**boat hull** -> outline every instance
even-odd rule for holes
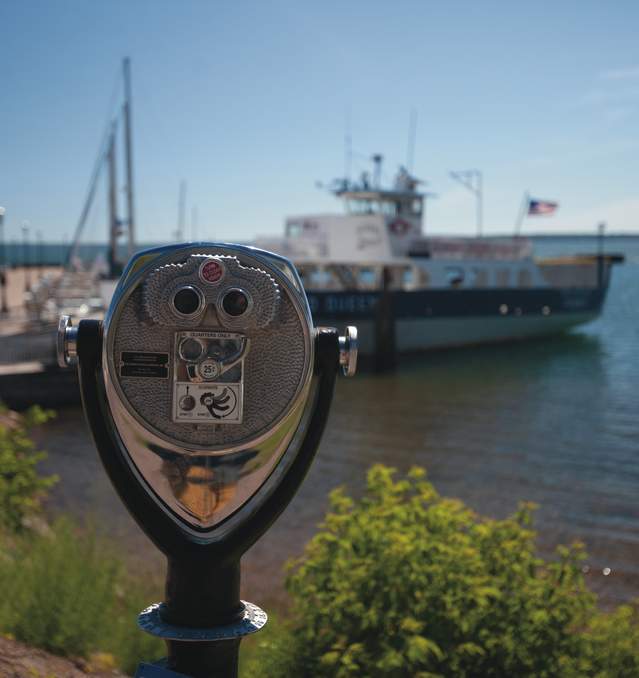
[[[430,318],[419,318],[399,320],[396,324],[395,340],[397,351],[401,353],[411,353],[436,349],[512,341],[558,334],[578,325],[589,322],[596,318],[598,314],[558,314],[550,318],[529,318],[517,317],[497,318],[475,317],[434,319]],[[363,355],[374,355],[376,351],[375,335],[376,331],[374,321],[361,319],[355,323],[358,329],[360,350]],[[319,322],[318,324],[339,325],[344,323],[336,322],[334,318],[332,322]]]
[[[394,339],[395,350],[400,353],[416,352],[442,348],[508,341],[558,334],[578,325],[592,321],[599,315],[605,298],[606,288],[583,289],[465,290],[428,290],[412,292],[393,292],[385,294],[374,292],[308,292],[315,325],[341,326],[352,323],[358,327],[361,354],[374,355],[388,343],[388,338],[380,340],[380,328],[389,327]]]

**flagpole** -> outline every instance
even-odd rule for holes
[[[515,237],[520,237],[521,228],[529,206],[530,200],[530,196],[528,191],[525,191],[522,200],[517,218],[515,224]]]

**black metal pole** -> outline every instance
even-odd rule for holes
[[[244,606],[240,600],[240,561],[219,567],[207,559],[195,558],[187,559],[168,558],[165,600],[161,619],[172,625],[194,628],[210,628],[234,624],[243,617]],[[232,640],[220,640],[203,642],[168,640],[168,669],[196,678],[214,677],[219,678],[237,678],[240,637]]]

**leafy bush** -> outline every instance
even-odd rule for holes
[[[148,585],[127,575],[122,562],[109,545],[98,538],[93,530],[79,528],[65,519],[54,524],[49,535],[27,534],[5,543],[4,552],[0,553],[0,589],[11,594],[0,597],[0,630],[22,641],[58,654],[74,657],[87,657],[99,651],[107,652],[115,656],[118,665],[132,672],[138,660],[161,657],[164,651],[161,643],[136,628],[136,618],[142,608],[157,599],[150,593]]]
[[[46,457],[46,453],[36,451],[34,443],[29,437],[29,433],[32,428],[45,422],[53,416],[52,412],[33,407],[23,417],[9,412],[4,406],[0,405],[0,528],[17,531],[23,528],[25,519],[29,517],[39,508],[40,502],[48,490],[57,480],[56,476],[42,477],[38,475],[36,467],[39,461]]]
[[[631,607],[623,607],[611,616],[597,612],[595,596],[586,589],[579,563],[585,557],[581,545],[559,548],[556,560],[547,563],[535,556],[535,534],[531,527],[531,506],[524,506],[507,520],[481,519],[459,501],[440,497],[420,469],[413,469],[405,479],[395,480],[393,470],[377,465],[369,472],[366,493],[357,503],[339,489],[331,494],[331,512],[292,570],[286,584],[294,599],[294,620],[288,631],[270,639],[261,663],[262,675],[339,676],[456,676],[517,677],[639,676],[639,631]]]
[[[583,676],[596,676],[596,678],[631,678],[639,675],[639,611],[636,606],[622,605],[610,614],[594,614],[584,634],[584,653],[569,662],[566,669],[566,675],[575,678]]]

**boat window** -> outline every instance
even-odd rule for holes
[[[430,283],[430,276],[428,272],[424,268],[419,267],[416,272],[418,280],[418,287],[428,287]]]
[[[510,270],[506,268],[499,268],[496,273],[496,287],[508,287],[510,280]]]
[[[349,212],[357,214],[370,214],[375,213],[379,211],[379,207],[377,203],[371,200],[350,200],[348,206]]]
[[[420,199],[414,199],[412,203],[412,210],[413,214],[417,215],[421,215],[422,211],[422,200]]]
[[[411,288],[415,286],[416,282],[416,277],[415,272],[413,268],[407,268],[403,270],[402,283],[402,288]]]
[[[287,236],[292,238],[299,237],[303,231],[303,225],[298,222],[288,222],[287,225]]]
[[[460,267],[446,267],[446,278],[449,285],[453,287],[458,287],[462,285],[464,281],[464,270]]]
[[[327,287],[332,277],[328,270],[322,269],[313,269],[308,276],[308,280],[312,288],[323,288]]]
[[[358,282],[361,287],[375,287],[376,285],[377,276],[375,270],[370,268],[360,268],[358,271]]]
[[[388,201],[382,201],[382,212],[386,215],[391,216],[395,216],[397,212],[396,203]]]
[[[519,287],[530,287],[532,283],[532,277],[531,273],[528,269],[524,268],[519,270],[518,277],[518,283]]]
[[[486,269],[477,267],[473,269],[473,285],[476,287],[486,287],[488,283],[488,273]]]

